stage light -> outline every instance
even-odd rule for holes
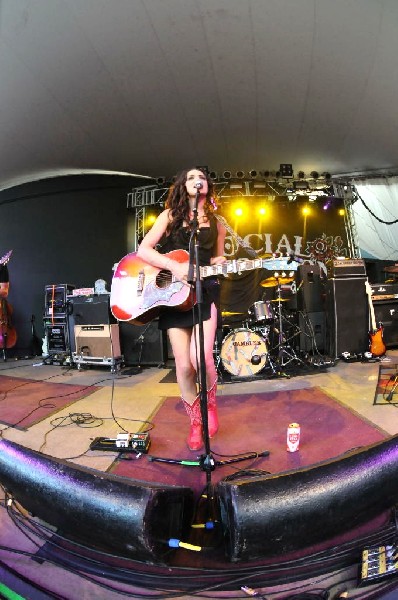
[[[231,172],[229,171],[224,171],[223,173],[223,177],[226,179],[230,179],[231,177]]]
[[[255,178],[257,177],[257,172],[256,170],[253,170],[249,171],[249,176],[254,179]]]
[[[153,225],[153,224],[156,220],[156,215],[152,214],[151,214],[147,216],[147,224],[149,225]]]
[[[312,171],[310,174],[311,177],[315,180],[319,178],[319,173],[315,171]]]
[[[156,180],[157,185],[163,185],[165,182],[165,177],[158,177]]]
[[[264,216],[266,213],[266,208],[262,206],[260,208],[259,206],[258,212],[260,216]]]
[[[285,178],[289,178],[293,176],[293,171],[292,164],[280,164],[280,175]]]
[[[344,208],[340,208],[338,211],[338,215],[341,216],[345,216],[345,210]]]
[[[235,216],[240,217],[243,215],[243,209],[240,207],[236,207],[234,210],[234,212]]]
[[[262,172],[263,177],[268,178],[270,176],[270,172],[267,170]]]
[[[303,171],[299,171],[297,175],[299,179],[304,179],[305,177],[305,173]]]
[[[243,171],[240,170],[236,172],[236,176],[241,179],[243,179],[245,175]]]
[[[323,206],[323,208],[324,210],[328,210],[331,206],[332,203],[330,199],[329,198]]]
[[[327,172],[325,172],[324,174],[323,172],[323,177],[324,177],[326,181],[330,181],[331,177],[331,174]]]
[[[219,177],[218,176],[217,172],[213,171],[212,170],[209,174],[210,179],[215,180]]]
[[[304,206],[302,209],[302,213],[304,216],[308,216],[311,212],[310,207],[308,206]]]

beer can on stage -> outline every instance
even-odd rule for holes
[[[292,423],[288,425],[287,434],[287,451],[291,452],[295,452],[299,449],[300,435],[300,425],[297,423]]]

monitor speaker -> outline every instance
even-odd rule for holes
[[[339,357],[342,353],[347,352],[352,355],[363,353],[369,349],[369,321],[368,298],[365,287],[366,277],[353,277],[352,278],[330,279],[327,283],[327,323],[329,355],[335,358]]]
[[[166,561],[170,556],[169,539],[186,539],[192,519],[194,505],[193,492],[189,487],[142,481],[99,471],[52,457],[5,440],[0,440],[0,481],[14,499],[26,510],[61,532],[64,538],[83,544],[88,553],[99,550],[117,557],[122,556],[152,564]]]

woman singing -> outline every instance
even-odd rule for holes
[[[199,255],[200,266],[219,264],[226,261],[223,255],[226,230],[214,217],[212,200],[213,188],[212,182],[203,171],[193,167],[179,173],[169,191],[165,209],[158,217],[150,231],[144,237],[137,252],[138,256],[154,267],[170,271],[176,279],[187,283],[189,262],[181,263],[163,255],[173,250],[182,249],[190,251],[191,225],[194,213],[196,194],[199,194],[197,207]],[[177,381],[179,386],[183,404],[190,419],[190,431],[187,440],[188,447],[195,451],[200,449],[203,444],[202,422],[200,408],[200,396],[198,392],[199,345],[197,305],[193,310],[183,311],[168,309],[162,313],[159,319],[159,329],[167,330],[175,360]],[[205,365],[206,369],[209,437],[211,437],[218,431],[218,420],[216,402],[217,374],[213,357],[213,349],[217,325],[217,307],[219,288],[217,279],[205,278],[202,283],[203,289],[202,316],[203,320]]]

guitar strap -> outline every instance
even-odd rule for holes
[[[236,233],[233,229],[228,223],[225,218],[218,214],[213,213],[215,218],[225,227],[232,237],[239,245],[245,249],[252,258],[257,258],[258,256],[255,250]]]

